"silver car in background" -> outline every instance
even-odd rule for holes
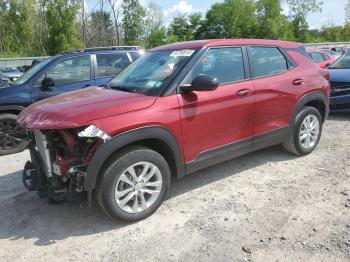
[[[17,68],[0,68],[0,84],[2,84],[10,82],[17,80],[23,73]]]

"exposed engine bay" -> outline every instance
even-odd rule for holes
[[[38,191],[39,196],[53,202],[60,202],[65,200],[70,196],[74,197],[84,191],[84,180],[86,175],[87,167],[93,155],[99,146],[110,138],[106,133],[93,126],[89,126],[85,128],[54,130],[36,130],[30,131],[31,141],[29,147],[31,160],[26,163],[23,173],[23,183],[28,190],[34,191]]]

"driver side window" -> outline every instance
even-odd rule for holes
[[[242,49],[239,47],[224,47],[222,48],[213,48],[207,51],[195,66],[191,72],[189,77],[186,82],[190,84],[195,77],[202,74],[217,78],[220,84],[229,83],[239,81],[245,79],[244,65],[243,58]]]
[[[87,56],[82,56],[70,58],[59,62],[50,68],[46,73],[41,76],[35,81],[34,86],[41,86],[42,81],[46,78],[52,78],[56,86],[71,83],[83,81],[92,79],[90,76],[91,72],[91,68],[90,55],[85,55]]]

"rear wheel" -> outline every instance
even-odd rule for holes
[[[169,167],[165,159],[158,153],[150,149],[143,147],[135,146],[121,152],[110,160],[107,164],[98,182],[96,192],[98,202],[107,214],[113,218],[129,221],[135,221],[143,219],[155,212],[163,201],[168,191],[170,184],[170,172]]]
[[[295,128],[293,132],[287,140],[283,144],[285,149],[289,152],[298,155],[306,155],[310,153],[315,149],[319,142],[321,136],[322,130],[322,117],[320,113],[316,108],[312,107],[305,107],[300,111],[295,120]]]
[[[1,114],[0,117],[0,155],[5,155],[17,153],[23,151],[27,147],[29,142],[26,133],[24,129],[18,125],[16,120],[18,115],[10,114]]]

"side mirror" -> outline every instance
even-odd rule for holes
[[[192,80],[191,85],[182,86],[181,88],[184,92],[201,91],[213,91],[217,89],[219,85],[219,83],[218,79],[211,76],[201,74],[197,76]]]
[[[331,64],[332,63],[327,63],[325,66],[325,68],[328,68]]]
[[[48,78],[44,78],[41,83],[41,87],[42,91],[50,91],[50,88],[54,86],[55,84],[54,80],[52,78],[46,77]]]

